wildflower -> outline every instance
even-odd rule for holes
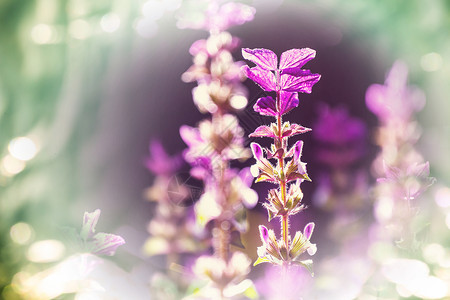
[[[259,227],[263,246],[258,248],[258,259],[254,265],[264,262],[286,266],[292,263],[302,265],[311,271],[312,260],[301,261],[297,258],[306,250],[312,255],[315,251],[315,245],[309,242],[315,223],[308,223],[303,233],[297,231],[292,241],[289,232],[289,217],[305,209],[302,203],[303,194],[300,188],[300,183],[305,180],[311,181],[306,171],[306,164],[301,161],[303,142],[298,140],[288,151],[288,138],[312,130],[300,125],[282,121],[282,116],[299,105],[298,92],[310,93],[313,85],[320,79],[320,75],[301,69],[307,62],[315,57],[315,51],[308,48],[287,50],[281,54],[279,65],[277,55],[269,49],[250,49],[246,48],[241,51],[243,56],[257,65],[252,68],[246,66],[242,67],[242,72],[260,86],[263,90],[276,92],[276,100],[270,96],[259,98],[253,109],[260,114],[275,117],[276,121],[269,126],[263,125],[258,127],[250,136],[255,137],[272,137],[274,142],[269,149],[263,149],[258,143],[252,143],[251,147],[256,163],[251,169],[252,173],[256,178],[256,182],[265,181],[278,185],[279,189],[271,189],[267,198],[267,202],[262,205],[267,209],[269,221],[275,217],[280,217],[282,228],[282,240],[277,240],[273,230],[269,230],[263,226]],[[275,159],[278,163],[274,166],[268,159]]]
[[[369,87],[366,92],[366,103],[368,108],[384,122],[386,123],[395,119],[402,120],[402,122],[408,121],[414,113],[421,110],[425,103],[424,93],[417,88],[411,86],[407,86],[407,78],[408,72],[407,67],[402,61],[396,61],[387,76],[385,81],[385,85],[374,84]]]
[[[392,183],[400,189],[400,192],[396,194],[403,199],[415,199],[421,194],[430,186],[434,183],[436,179],[432,177],[429,177],[430,171],[429,166],[429,162],[419,164],[415,163],[411,165],[405,170],[395,167],[387,165],[384,161],[384,166],[386,177],[378,178],[376,182],[385,183]]]
[[[157,175],[165,175],[172,174],[179,169],[182,163],[182,159],[179,155],[172,157],[169,156],[164,149],[160,141],[154,140],[150,142],[149,151],[150,155],[145,161],[145,166],[152,172]]]
[[[215,1],[206,1],[208,4],[206,11],[203,16],[203,18],[198,18],[198,14],[194,14],[191,16],[187,14],[182,15],[177,24],[181,28],[202,29],[214,32],[220,32],[226,30],[230,27],[237,25],[241,25],[252,20],[255,13],[255,9],[244,4],[231,2],[220,5]]]
[[[125,244],[125,240],[120,236],[101,232],[99,233],[95,233],[95,228],[102,210],[97,209],[93,212],[89,213],[85,212],[83,219],[83,225],[80,234],[86,248],[92,253],[98,255],[105,255],[110,256],[114,255],[118,247]]]
[[[216,125],[212,121],[206,120],[202,121],[197,128],[190,127],[185,125],[180,128],[180,134],[185,143],[189,146],[188,150],[184,152],[184,157],[186,161],[192,164],[195,164],[198,158],[208,158],[213,160],[220,155],[223,159],[245,159],[249,156],[248,151],[243,146],[243,130],[239,127],[237,118],[232,115],[225,115],[218,120]]]
[[[303,233],[301,231],[297,231],[287,250],[284,240],[277,240],[273,230],[268,230],[264,225],[259,225],[260,235],[263,245],[258,248],[258,258],[254,265],[254,266],[265,262],[269,262],[273,264],[280,265],[291,262],[305,267],[311,271],[312,261],[310,260],[301,260],[300,255],[307,251],[310,256],[312,256],[316,253],[317,249],[316,245],[311,243],[310,240],[314,227],[314,223],[310,222],[305,227]]]

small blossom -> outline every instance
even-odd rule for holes
[[[366,151],[366,143],[367,129],[364,123],[360,120],[350,116],[347,109],[343,107],[335,108],[331,108],[326,105],[321,105],[319,112],[319,118],[314,127],[313,137],[318,140],[321,144],[317,154],[318,159],[325,164],[334,167],[348,166],[362,158]]]
[[[253,155],[256,161],[256,164],[260,172],[259,173],[256,182],[262,181],[266,181],[274,183],[277,183],[276,177],[274,172],[275,170],[274,166],[265,158],[263,156],[263,151],[260,145],[256,143],[253,143],[250,145],[253,153]]]
[[[193,13],[192,16],[185,14],[181,16],[177,24],[179,28],[203,29],[214,32],[218,32],[226,30],[230,27],[237,25],[241,25],[254,19],[255,8],[239,3],[235,3],[231,2],[220,5],[215,1],[208,2],[207,0],[208,6],[203,18],[198,19],[198,13]]]
[[[405,170],[396,167],[388,166],[384,161],[384,165],[386,177],[377,179],[378,182],[386,182],[391,183],[399,187],[400,191],[398,195],[399,196],[406,199],[415,199],[421,194],[430,186],[434,183],[436,179],[432,177],[429,177],[430,172],[429,167],[429,162],[424,163],[420,164],[416,163],[410,166]]]
[[[206,255],[201,256],[197,259],[193,268],[194,273],[199,277],[211,280],[216,286],[223,289],[230,284],[240,282],[250,270],[251,261],[243,252],[234,252],[231,257],[227,262],[217,257]]]
[[[81,230],[80,235],[89,251],[94,254],[111,256],[114,255],[118,247],[125,244],[125,240],[121,237],[117,235],[104,233],[95,233],[95,228],[101,213],[100,209],[96,209],[95,211],[91,213],[85,212],[83,220],[83,225]]]
[[[184,157],[188,163],[195,164],[199,158],[209,158],[213,162],[219,155],[224,159],[245,159],[249,157],[249,153],[243,146],[243,129],[238,125],[238,121],[236,117],[232,115],[225,115],[215,124],[209,120],[202,121],[197,128],[190,127],[185,125],[180,128],[180,134],[183,140],[189,147],[184,153]]]
[[[181,156],[178,155],[171,157],[167,154],[162,145],[160,141],[154,140],[150,142],[149,151],[150,155],[145,161],[145,166],[152,172],[156,175],[164,175],[166,176],[175,172],[180,168],[183,162]]]
[[[281,195],[279,190],[275,189],[271,189],[267,198],[267,202],[262,205],[267,209],[268,213],[268,220],[271,221],[275,217],[282,217],[287,215],[292,216],[302,211],[307,208],[301,203],[303,198],[303,194],[300,188],[300,182],[297,181],[295,184],[291,184],[288,192],[286,196],[286,203],[283,203]]]
[[[407,79],[408,71],[407,66],[402,62],[398,61],[395,62],[386,78],[385,85],[375,84],[371,85],[367,90],[366,95],[366,103],[368,108],[384,122],[388,122],[394,119],[399,119],[405,121],[410,119],[414,112],[420,111],[423,107],[425,103],[425,97],[422,91],[414,87],[407,86]]]
[[[273,264],[282,265],[286,263],[292,263],[304,266],[311,271],[312,260],[300,260],[299,256],[305,252],[312,256],[316,253],[317,249],[316,245],[310,242],[314,227],[314,223],[310,222],[305,227],[303,232],[297,231],[294,238],[290,244],[289,251],[287,251],[283,240],[277,240],[273,231],[274,230],[268,230],[265,226],[259,225],[260,234],[263,245],[258,248],[258,258],[254,265],[266,262],[269,262]]]
[[[306,168],[306,164],[301,161],[301,157],[303,145],[303,141],[300,140],[295,143],[286,155],[288,157],[293,156],[293,158],[286,164],[285,171],[287,181],[304,180],[311,181],[307,173]]]

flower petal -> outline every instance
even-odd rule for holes
[[[315,58],[316,52],[315,50],[308,48],[303,48],[301,49],[291,49],[286,51],[281,54],[280,61],[280,65],[279,69],[282,70],[282,74],[290,74],[289,72],[295,71],[295,70],[299,69],[309,61]]]
[[[179,131],[180,135],[183,140],[189,147],[199,144],[203,142],[203,140],[198,129],[186,125],[182,125],[184,126],[181,126]]]
[[[307,70],[302,70],[300,76],[295,76],[287,74],[281,74],[280,84],[281,90],[289,92],[293,92],[312,93],[312,87],[320,80],[321,76],[318,74],[314,74]]]
[[[298,106],[299,102],[298,96],[297,92],[292,93],[290,92],[281,91],[280,96],[280,112],[279,110],[280,115],[286,114],[287,113],[294,108]]]
[[[265,246],[268,243],[269,239],[269,233],[268,229],[264,226],[263,225],[259,225],[260,236],[262,241],[264,244]]]
[[[312,256],[317,252],[317,248],[316,244],[312,244],[312,242],[307,249],[308,254],[311,256]]]
[[[273,51],[266,49],[261,48],[251,49],[247,48],[243,48],[242,51],[242,56],[246,59],[251,61],[260,67],[267,70],[276,70],[277,68],[277,56]]]
[[[313,222],[311,222],[307,224],[304,229],[303,233],[306,239],[308,240],[310,239],[314,229],[315,225]]]
[[[251,137],[270,137],[274,138],[276,137],[274,133],[271,129],[270,127],[263,125],[255,129],[255,131],[248,136]]]
[[[278,115],[276,107],[276,101],[270,96],[266,96],[268,97],[263,97],[257,100],[257,101],[253,107],[254,110],[262,115],[271,116],[276,116]]]
[[[256,160],[258,161],[262,159],[263,157],[263,153],[262,149],[260,145],[256,143],[251,143],[251,149]]]
[[[258,67],[249,68],[246,64],[241,69],[244,74],[245,75],[259,85],[263,90],[268,91],[275,91],[276,87],[276,81],[275,76],[271,71]]]
[[[294,149],[294,158],[293,158],[296,163],[300,163],[300,159],[302,154],[303,141],[300,140],[296,142],[293,147]]]
[[[110,256],[114,255],[118,247],[124,244],[125,244],[125,240],[120,236],[112,234],[102,233],[97,233],[94,237],[94,249],[92,249],[92,253],[95,254],[99,255],[101,254],[105,255]]]
[[[96,209],[95,211],[91,213],[85,212],[84,215],[83,219],[83,223],[80,235],[85,241],[90,238],[94,236],[95,232],[95,228],[102,210]]]

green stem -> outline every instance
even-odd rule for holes
[[[282,156],[278,158],[278,162],[280,170],[280,175],[279,173],[280,179],[279,183],[280,187],[280,191],[283,204],[284,206],[286,203],[286,180],[284,174],[284,156],[285,154],[283,150]],[[288,215],[282,215],[282,233],[283,239],[288,252],[289,246],[289,224]],[[277,115],[277,126],[278,136],[275,140],[276,148],[280,147],[283,148],[282,131],[282,119],[281,115]],[[276,99],[276,103],[278,111],[280,111],[280,92],[277,92]],[[278,138],[278,144],[276,140]]]

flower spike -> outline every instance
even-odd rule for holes
[[[263,245],[258,248],[258,258],[254,265],[266,262],[284,266],[295,264],[303,266],[311,272],[312,260],[299,260],[301,253],[307,252],[312,256],[316,251],[316,246],[310,242],[315,223],[308,223],[303,232],[297,231],[292,240],[289,234],[289,218],[307,208],[302,204],[303,194],[300,188],[300,183],[305,180],[311,181],[306,171],[306,164],[301,161],[303,141],[298,141],[287,151],[288,139],[293,136],[312,130],[300,125],[282,121],[283,116],[299,105],[298,92],[311,93],[313,87],[320,79],[320,75],[311,73],[311,71],[301,69],[304,65],[315,57],[316,52],[308,48],[288,50],[282,53],[279,62],[276,54],[272,50],[258,48],[254,49],[244,48],[242,52],[243,57],[256,65],[255,67],[243,66],[241,69],[243,74],[260,86],[265,92],[274,92],[275,96],[269,95],[258,99],[253,108],[257,112],[262,115],[274,117],[277,122],[257,127],[250,137],[268,137],[273,139],[273,143],[270,148],[265,150],[257,143],[252,143],[251,147],[256,163],[251,169],[252,173],[256,178],[255,182],[266,181],[276,184],[279,188],[269,190],[266,203],[262,206],[267,209],[269,222],[276,217],[280,218],[282,226],[282,238],[278,240],[274,232],[261,225],[259,229]],[[271,164],[270,159],[277,160],[276,166]]]

